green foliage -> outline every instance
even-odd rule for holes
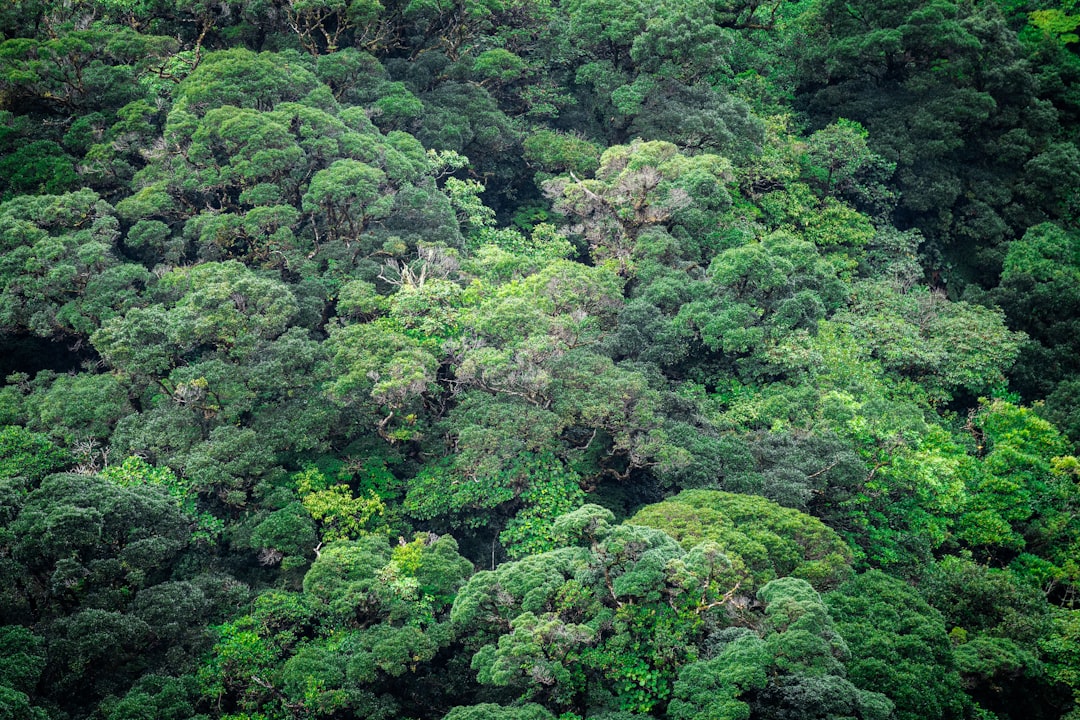
[[[554,717],[541,706],[533,704],[529,704],[519,707],[507,707],[489,703],[485,703],[472,706],[462,706],[454,708],[444,716],[443,720],[550,720]]]
[[[1066,151],[1053,140],[1060,135],[1065,116],[1048,104],[1039,120],[1023,111],[1038,95],[1017,34],[1009,26],[998,3],[976,6],[947,2],[932,3],[892,2],[852,15],[841,2],[822,2],[805,15],[803,29],[814,41],[798,52],[798,101],[812,113],[821,127],[842,117],[860,122],[869,132],[869,149],[897,164],[894,179],[900,206],[948,258],[990,284],[1002,257],[1002,244],[1043,219],[1056,216],[1063,196],[1072,192],[1075,180],[1049,169],[1042,159]],[[1004,185],[1031,196],[1023,214],[1012,213],[1008,194],[995,191]],[[988,164],[977,169],[955,163],[973,157],[985,158]],[[1055,177],[1053,191],[1042,178]]]
[[[683,154],[673,143],[636,141],[633,145],[611,147],[602,154],[593,180],[558,178],[545,184],[547,194],[556,199],[555,208],[580,222],[580,232],[588,243],[594,260],[606,264],[623,275],[632,273],[631,259],[636,238],[648,227],[669,227],[696,208],[715,211],[724,209],[732,202],[724,184],[731,179],[731,163],[719,155],[704,154],[691,157]]]
[[[1060,612],[1055,618],[1055,630],[1040,641],[1040,648],[1046,655],[1048,673],[1053,680],[1066,686],[1072,691],[1075,703],[1079,678],[1080,658],[1076,657],[1078,632],[1080,627],[1076,610]]]
[[[45,663],[42,639],[36,636],[28,629],[18,626],[4,626],[0,633],[0,651],[4,656],[3,674],[0,678],[0,684],[15,689],[32,690]]]
[[[500,534],[500,540],[511,557],[547,551],[555,546],[559,532],[554,526],[553,519],[577,508],[584,497],[578,476],[561,468],[557,469],[542,482],[532,484],[519,496],[526,506],[507,523],[507,529]]]
[[[767,686],[766,670],[770,659],[763,642],[751,633],[745,633],[729,640],[715,657],[687,665],[681,672],[674,688],[674,698],[669,705],[669,715],[676,720],[690,720],[707,717],[729,720],[744,720],[750,716],[750,706],[738,699],[740,695]]]
[[[106,720],[137,720],[149,713],[163,720],[186,720],[192,717],[199,717],[195,713],[197,695],[194,678],[190,676],[176,677],[149,675],[143,678],[126,694],[121,698],[109,698],[102,705]]]
[[[324,543],[339,540],[354,540],[367,532],[366,526],[377,516],[382,516],[384,509],[383,504],[373,491],[369,491],[368,497],[355,497],[347,484],[332,484],[317,468],[312,467],[296,475],[294,479],[303,506],[314,520],[322,525],[321,539]]]
[[[0,715],[23,718],[213,720],[509,718],[1058,718],[1074,711],[1077,565],[1076,270],[1080,171],[1076,3],[1023,2],[592,0],[13,0],[0,11],[0,348],[0,699]]]
[[[0,708],[0,718],[7,720],[13,720],[25,718],[29,720],[46,720],[48,715],[45,709],[30,705],[28,695],[4,686],[0,686],[0,700],[2,704]]]
[[[177,42],[170,37],[140,33],[133,28],[115,25],[87,23],[81,27],[64,27],[65,32],[37,39],[25,36],[10,36],[0,47],[0,85],[4,93],[2,105],[16,108],[22,103],[42,104],[49,108],[106,109],[118,108],[132,100],[140,88],[135,78],[177,50]]]
[[[562,172],[571,172],[587,176],[595,172],[599,164],[600,149],[588,141],[572,136],[567,136],[552,131],[542,130],[529,136],[523,144],[526,159],[535,163],[541,171],[554,174]]]
[[[6,480],[18,477],[24,478],[27,482],[35,484],[52,472],[63,469],[70,461],[69,454],[49,440],[45,435],[31,432],[21,427],[8,425],[0,429],[0,478]]]
[[[85,373],[77,376],[63,375],[57,376],[46,386],[48,381],[45,373],[39,373],[34,383],[41,388],[27,399],[27,407],[31,414],[31,425],[41,429],[47,429],[53,437],[63,438],[70,445],[75,439],[100,441],[109,437],[117,421],[131,412],[132,408],[128,401],[126,389],[117,376],[110,374],[93,375]]]
[[[261,277],[238,262],[231,261],[226,263],[205,263],[194,267],[174,270],[163,277],[158,285],[164,302],[136,310],[105,325],[93,338],[94,345],[109,363],[128,372],[151,377],[163,375],[187,358],[198,357],[201,350],[210,347],[239,358],[249,356],[258,341],[272,339],[283,333],[298,310],[294,296],[282,283]]]
[[[793,578],[781,578],[766,585],[757,594],[766,604],[766,621],[774,633],[765,637],[765,647],[778,674],[756,699],[752,707],[756,710],[780,717],[842,717],[850,715],[867,718],[887,718],[893,715],[893,704],[884,696],[876,692],[859,689],[844,677],[843,661],[848,659],[848,646],[835,630],[827,609],[815,591],[804,581]]]
[[[112,207],[88,188],[63,195],[21,196],[0,205],[0,249],[4,250],[0,268],[0,320],[4,327],[48,337],[91,333],[106,320],[119,315],[133,306],[138,286],[148,281],[148,273],[142,267],[122,262],[117,251],[119,227]]]
[[[902,582],[877,571],[870,571],[848,581],[824,598],[839,630],[847,643],[853,657],[848,664],[848,678],[859,687],[885,694],[896,706],[897,718],[936,718],[959,717],[963,713],[966,700],[953,658],[953,649],[942,617],[911,588]]]
[[[170,496],[185,515],[193,520],[194,525],[192,539],[212,543],[216,542],[223,529],[223,524],[220,519],[207,512],[199,510],[193,485],[178,478],[174,472],[166,467],[154,467],[138,456],[132,456],[125,459],[121,464],[102,469],[101,476],[124,487],[134,487],[145,486],[161,488]]]
[[[1061,42],[1066,44],[1080,42],[1080,37],[1073,32],[1080,24],[1080,16],[1070,15],[1059,9],[1034,10],[1029,15],[1029,21],[1032,26],[1056,38]]]
[[[5,578],[4,620],[38,628],[39,636],[12,625],[4,629],[0,652],[4,657],[0,692],[22,692],[21,704],[29,714],[35,704],[47,705],[55,711],[75,712],[110,695],[123,695],[141,675],[158,670],[188,671],[202,650],[202,634],[217,591],[203,593],[203,577],[193,582],[169,581],[192,537],[191,523],[159,484],[135,476],[168,474],[149,467],[145,473],[130,463],[113,481],[93,475],[60,474],[47,476],[36,489],[18,500],[13,518],[4,516],[0,539],[6,558],[1,570]],[[39,678],[50,678],[48,686],[40,685]],[[18,639],[17,650],[5,640]]]
[[[472,71],[485,81],[499,83],[516,80],[521,77],[527,66],[525,61],[514,53],[502,48],[487,50],[479,54],[474,61]]]
[[[822,197],[844,197],[879,211],[887,208],[892,196],[885,183],[896,167],[871,151],[867,144],[869,134],[865,128],[857,122],[840,118],[834,123],[812,134],[807,141],[802,161],[803,171]]]
[[[670,534],[688,549],[706,540],[718,543],[734,562],[744,564],[748,572],[747,589],[758,587],[776,578],[790,576],[802,578],[821,588],[830,588],[844,580],[851,571],[851,551],[835,533],[815,518],[758,497],[703,490],[686,490],[671,499],[642,509],[630,521],[657,528]]]
[[[480,682],[516,688],[552,707],[565,707],[590,684],[598,682],[615,695],[623,708],[646,710],[670,691],[672,664],[689,650],[679,647],[677,638],[664,637],[665,631],[678,631],[673,608],[661,604],[661,588],[667,583],[684,583],[674,590],[681,603],[691,601],[689,612],[705,610],[696,592],[703,589],[707,600],[722,592],[708,570],[698,567],[677,575],[683,564],[665,571],[664,561],[686,554],[669,538],[658,531],[622,526],[614,529],[590,552],[556,551],[505,565],[493,573],[477,573],[460,595],[450,620],[467,628],[493,610],[503,618],[494,628],[501,635],[497,643],[487,644],[474,655],[472,665]],[[600,633],[598,622],[615,622],[618,634]],[[509,597],[497,606],[494,601],[498,595]]]
[[[767,611],[759,622],[768,629],[763,640],[750,632],[722,630],[733,617],[723,609],[738,598],[741,572],[714,541],[695,545],[688,553],[663,532],[634,525],[609,526],[610,513],[589,506],[557,520],[556,528],[564,537],[584,540],[590,548],[565,548],[500,566],[493,572],[478,572],[460,592],[451,616],[454,623],[490,640],[472,658],[480,683],[517,688],[524,696],[556,710],[581,701],[591,704],[609,692],[624,710],[643,713],[670,696],[669,713],[676,717],[749,716],[749,709],[739,696],[766,687],[770,673],[817,676],[842,673],[846,649],[817,593],[805,581],[789,578],[766,584],[758,594]],[[887,701],[871,693],[861,693],[836,676],[835,681],[867,707],[887,707]]]
[[[1062,542],[1066,543],[1071,521],[1060,514],[1076,502],[1076,489],[1071,475],[1061,461],[1053,460],[1066,449],[1063,440],[1055,428],[1039,418],[1029,409],[998,400],[985,405],[973,422],[983,444],[982,474],[972,491],[968,514],[961,521],[960,535],[974,545],[996,545],[1017,550],[1031,541],[1049,559],[1058,558]]]
[[[379,319],[372,322],[343,326],[332,330],[327,348],[333,355],[333,362],[338,374],[330,388],[331,396],[345,402],[373,402],[380,413],[389,413],[381,427],[385,428],[397,412],[404,411],[404,425],[394,431],[395,435],[384,429],[387,436],[406,441],[415,434],[409,419],[409,411],[427,393],[437,393],[434,383],[438,362],[419,342],[406,334],[398,324],[390,320]]]
[[[74,189],[77,185],[77,178],[73,165],[73,158],[63,152],[62,148],[54,142],[39,140],[24,146],[0,160],[0,170],[6,178],[5,196],[40,194],[58,194]]]
[[[273,53],[254,53],[242,47],[208,54],[200,60],[199,65],[178,85],[174,105],[176,109],[200,115],[213,108],[232,106],[238,108],[271,109],[282,102],[300,100],[315,88],[317,82],[306,61],[297,53],[286,53],[280,56]]]
[[[361,233],[369,219],[378,218],[387,214],[389,198],[380,195],[379,188],[386,176],[379,170],[359,161],[349,160],[339,160],[325,170],[321,170],[313,177],[302,206],[305,211],[312,212],[317,208],[321,209],[334,233],[345,231],[339,225],[346,225],[351,236],[355,237]]]
[[[962,302],[947,302],[922,288],[902,295],[883,283],[857,285],[850,310],[841,317],[855,328],[861,345],[869,348],[886,370],[909,377],[924,386],[935,401],[946,400],[959,390],[978,395],[1001,385],[1019,352],[1022,336],[1008,330],[1000,315],[983,307]]]
[[[281,713],[291,706],[319,714],[350,710],[371,717],[392,717],[398,703],[384,693],[398,678],[423,676],[424,668],[454,637],[444,620],[455,593],[471,572],[472,565],[459,555],[453,538],[419,534],[413,542],[389,546],[385,537],[369,535],[357,541],[337,542],[323,548],[303,579],[303,593],[268,591],[259,596],[251,613],[218,628],[219,638],[200,675],[204,693],[251,712]]]
[[[1057,383],[1076,374],[1073,324],[1078,300],[1075,289],[1080,266],[1080,240],[1074,235],[1050,223],[1031,227],[1020,240],[1012,242],[1004,259],[1000,285],[994,291],[994,299],[1002,306],[1011,322],[1029,334],[1031,340],[1023,346],[1016,374],[1019,388],[1026,395],[1049,394]]]
[[[271,513],[252,530],[250,538],[251,546],[261,549],[260,558],[269,565],[276,560],[283,561],[288,556],[290,563],[309,554],[316,543],[316,529],[311,512],[300,503],[294,502]]]
[[[160,571],[161,564],[174,557],[186,544],[189,532],[179,510],[163,491],[154,487],[121,487],[92,476],[64,474],[48,476],[27,498],[11,528],[16,538],[12,551],[35,568],[45,569],[57,563],[57,568],[72,560],[82,564],[121,555],[127,563],[120,577],[139,586],[150,575]]]

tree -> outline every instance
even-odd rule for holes
[[[250,713],[262,712],[272,716],[297,709],[316,715],[358,711],[368,717],[389,718],[432,701],[430,696],[410,701],[394,688],[397,682],[420,683],[431,693],[437,693],[438,682],[428,683],[428,675],[438,668],[431,662],[455,637],[445,620],[456,591],[471,572],[472,565],[459,555],[453,538],[418,534],[415,540],[390,546],[385,536],[372,535],[323,547],[304,578],[302,594],[270,589],[257,598],[251,612],[220,627],[212,656],[199,673],[204,692],[222,703]]]
[[[35,379],[36,391],[26,399],[27,410],[32,416],[30,425],[47,431],[55,437],[63,438],[66,445],[71,446],[79,442],[102,442],[110,436],[117,421],[132,411],[127,395],[127,389],[117,376],[110,374],[82,374],[75,376],[63,375],[50,378],[47,373],[39,373]]]
[[[44,435],[31,432],[22,427],[9,425],[0,429],[0,479],[11,480],[18,478],[33,486],[40,482],[45,476],[64,469],[70,463],[71,457],[67,451],[57,446]],[[12,502],[11,507],[16,507]]]
[[[122,25],[106,24],[73,29],[39,40],[24,36],[7,38],[0,48],[0,85],[5,91],[4,106],[19,107],[45,106],[67,111],[88,108],[116,109],[137,98],[138,86],[133,80],[138,73],[145,72],[177,50],[177,41],[167,36],[143,34]]]
[[[613,515],[600,507],[588,505],[555,521],[556,532],[568,546],[475,574],[458,595],[451,617],[477,649],[472,661],[480,683],[511,688],[515,694],[553,710],[611,704],[610,696],[625,711],[640,713],[666,700],[672,717],[749,717],[749,702],[757,713],[792,712],[796,697],[811,698],[822,706],[821,717],[830,717],[848,703],[849,714],[862,717],[888,717],[891,704],[878,694],[859,690],[843,678],[847,650],[819,596],[806,581],[788,577],[764,584],[757,594],[765,615],[757,615],[740,589],[752,587],[736,556],[727,556],[717,543],[707,540],[685,550],[663,531],[627,524],[612,527]],[[731,626],[734,622],[758,629],[760,633]]]
[[[194,521],[159,484],[136,482],[127,485],[92,474],[56,474],[45,477],[35,489],[16,500],[14,517],[2,517],[0,544],[5,560],[0,566],[7,590],[1,621],[38,629],[24,644],[25,657],[11,668],[27,681],[6,676],[0,685],[29,697],[12,701],[80,715],[90,713],[105,696],[124,693],[144,673],[167,669],[182,673],[191,669],[202,650],[205,624],[215,612],[220,589],[203,592],[205,577],[183,582],[170,581],[191,539]],[[40,664],[32,657],[38,647],[44,651]],[[19,626],[5,632],[27,635]]]
[[[533,704],[517,707],[509,707],[501,706],[491,703],[484,703],[479,705],[454,707],[442,720],[550,720],[553,716],[541,706]]]
[[[815,117],[819,129],[843,117],[859,122],[869,131],[869,148],[896,165],[895,183],[899,201],[898,223],[917,225],[934,247],[962,270],[953,281],[975,280],[992,286],[1003,255],[1004,244],[1027,228],[1060,212],[1061,195],[1070,193],[1075,179],[1051,169],[1068,167],[1048,160],[1052,154],[1063,160],[1071,151],[1058,142],[1061,131],[1057,110],[1048,104],[1032,114],[1037,93],[1025,51],[997,4],[971,6],[944,1],[929,4],[901,1],[882,4],[853,13],[841,2],[820,3],[804,16],[802,30],[813,40],[798,46],[797,104]],[[1028,196],[1028,188],[1041,183],[1040,177],[1052,178],[1058,191]],[[1021,194],[1032,198],[1021,210],[1016,201]],[[946,272],[948,268],[940,264],[933,269]]]
[[[236,358],[248,357],[260,340],[271,340],[282,334],[298,311],[296,299],[284,284],[258,275],[235,260],[224,263],[205,263],[194,267],[177,269],[163,276],[157,288],[161,302],[116,318],[97,333],[92,340],[99,352],[115,367],[150,377],[162,376],[188,358],[197,358],[203,348],[211,348]]]
[[[969,492],[971,499],[965,514],[960,520],[959,536],[974,547],[982,546],[991,554],[1026,549],[1058,567],[1057,574],[1070,564],[1065,558],[1072,548],[1071,528],[1074,521],[1070,512],[1078,500],[1075,484],[1076,468],[1075,459],[1064,455],[1065,441],[1054,427],[1039,418],[1031,410],[999,400],[985,404],[971,422],[982,452],[981,472]],[[1045,576],[1044,582],[1053,583],[1065,579],[1065,575],[1056,575],[1057,581]]]
[[[555,208],[576,220],[569,230],[586,238],[595,261],[605,262],[622,275],[632,275],[631,259],[637,237],[650,226],[670,227],[680,220],[680,213],[694,207],[713,212],[725,209],[731,201],[724,184],[731,179],[731,164],[723,157],[707,154],[690,157],[681,154],[675,145],[667,142],[640,142],[610,148],[602,155],[594,180],[582,180],[573,176],[549,181],[545,186],[546,193],[556,200]]]
[[[321,523],[321,537],[323,542],[356,539],[369,530],[365,527],[384,512],[383,504],[375,493],[370,491],[368,497],[354,497],[348,485],[342,483],[331,485],[329,480],[316,468],[309,468],[296,476],[297,489],[303,506],[315,521]]]
[[[758,497],[707,490],[686,490],[670,499],[642,509],[630,521],[667,531],[687,549],[707,540],[718,543],[734,562],[743,562],[748,572],[747,591],[780,577],[801,577],[822,588],[829,588],[842,581],[850,573],[851,551],[834,532],[814,518]]]
[[[1076,353],[1072,344],[1074,333],[1073,323],[1080,298],[1075,291],[1077,275],[1080,271],[1080,242],[1076,235],[1052,224],[1042,224],[1028,229],[1022,238],[1011,243],[1004,260],[1000,284],[993,292],[993,299],[1002,306],[1011,324],[1028,334],[1029,339],[1022,348],[1020,358],[1013,376],[1019,391],[1032,400],[1052,393],[1056,384],[1074,376],[1080,369],[1075,366]]]
[[[942,616],[906,584],[879,571],[869,571],[849,580],[824,598],[840,634],[846,639],[852,658],[847,664],[848,677],[857,687],[883,693],[896,705],[896,718],[946,718],[962,716],[968,703],[952,656],[953,650]]]
[[[0,655],[3,659],[0,677],[0,698],[4,702],[0,717],[12,720],[19,717],[41,720],[47,717],[46,710],[31,705],[29,695],[33,693],[40,675],[45,666],[44,641],[25,627],[14,625],[0,626]]]
[[[960,302],[951,302],[927,289],[920,288],[901,294],[884,282],[866,282],[855,285],[850,308],[837,316],[855,327],[861,345],[868,348],[888,372],[911,378],[924,387],[934,402],[947,401],[962,391],[974,397],[987,393],[1003,383],[1019,352],[1023,336],[1008,329],[1001,314],[981,306]]]
[[[279,56],[273,53],[254,53],[241,47],[207,54],[202,57],[197,67],[179,84],[173,106],[173,112],[181,111],[200,116],[212,109],[227,106],[269,111],[282,102],[300,100],[316,88],[317,81],[313,72],[308,69],[309,63],[295,52]],[[176,119],[182,119],[183,115],[177,114]]]
[[[0,226],[3,237],[3,260],[0,264],[0,326],[22,332],[31,332],[42,337],[87,336],[103,323],[132,307],[142,285],[149,281],[149,273],[140,266],[124,262],[118,250],[119,225],[113,208],[92,191],[84,189],[63,195],[22,196],[0,205]]]
[[[792,578],[780,578],[759,589],[758,597],[765,606],[762,637],[740,628],[732,628],[718,636],[720,649],[712,658],[687,665],[681,673],[669,711],[675,718],[703,719],[713,717],[737,719],[755,716],[774,718],[886,718],[892,716],[893,705],[880,693],[859,689],[844,677],[843,661],[847,660],[847,646],[835,631],[828,611],[818,595],[805,581]]]
[[[385,182],[385,175],[378,169],[355,160],[339,160],[328,168],[320,171],[313,177],[303,202],[303,210],[312,214],[318,208],[325,216],[328,235],[333,238],[347,229],[349,238],[359,236],[369,221],[387,214],[390,208],[391,196],[382,194],[379,189]]]
[[[766,673],[770,658],[763,642],[751,632],[743,632],[730,638],[712,658],[687,665],[679,674],[668,710],[670,716],[676,720],[693,720],[697,718],[712,717],[728,720],[743,720],[750,716],[750,706],[738,698],[742,695],[766,687],[768,681]]]
[[[878,213],[890,209],[891,193],[885,184],[895,167],[870,150],[867,144],[869,134],[862,124],[841,118],[835,122],[811,135],[805,145],[805,154],[802,159],[804,172],[816,187],[821,198],[838,197],[848,199]]]
[[[663,532],[637,526],[610,526],[610,513],[590,505],[556,521],[556,532],[591,548],[565,547],[475,574],[458,595],[450,619],[470,635],[479,682],[509,688],[552,709],[615,703],[627,711],[642,712],[669,697],[678,668],[697,657],[697,646],[713,623],[722,623],[722,609],[737,589],[737,580],[730,563],[713,543],[685,551]]]
[[[993,568],[973,561],[969,555],[948,557],[928,568],[920,586],[925,596],[942,614],[953,643],[956,667],[970,696],[982,707],[997,713],[1016,714],[1021,700],[1010,690],[1016,684],[1039,689],[1038,702],[1028,702],[1027,712],[1035,716],[1051,716],[1060,714],[1067,703],[1067,687],[1053,684],[1059,679],[1047,676],[1039,655],[1041,647],[1053,645],[1055,632],[1054,610],[1038,587],[1013,570]]]

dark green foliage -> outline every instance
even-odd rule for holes
[[[223,705],[249,712],[280,713],[284,707],[304,707],[315,713],[337,708],[371,717],[391,717],[404,705],[422,702],[392,693],[398,681],[427,683],[431,661],[454,639],[455,632],[445,620],[451,601],[473,567],[457,553],[457,543],[448,536],[439,537],[420,534],[413,542],[390,547],[385,536],[371,535],[354,542],[336,543],[323,548],[303,579],[303,592],[267,591],[258,596],[250,613],[219,627],[217,644],[200,672],[201,691]]]
[[[16,0],[0,5],[0,508],[0,715],[21,720],[440,720],[702,720],[768,718],[1066,720],[1080,695],[1077,617],[1080,549],[1076,318],[1080,165],[1080,18],[1072,1],[602,0]]]
[[[185,519],[162,491],[155,488],[122,488],[93,476],[65,474],[49,476],[26,498],[18,515],[10,526],[14,539],[11,550],[13,556],[39,577],[52,577],[50,595],[105,593],[98,602],[115,602],[111,592],[115,584],[140,586],[162,571],[186,544],[189,532]]]
[[[797,676],[789,679],[783,679],[763,691],[752,706],[758,717],[778,720],[783,719],[797,720],[807,718],[827,720],[853,717],[868,720],[884,720],[892,716],[891,706],[888,700],[878,694],[858,690],[854,685],[840,677],[832,676]]]
[[[0,478],[6,480],[20,478],[35,485],[49,473],[62,469],[70,460],[68,453],[54,444],[44,435],[30,432],[18,426],[4,426],[0,431]],[[7,507],[15,508],[16,504],[12,501]]]
[[[877,571],[870,571],[848,581],[825,598],[838,630],[846,640],[852,656],[848,666],[848,678],[857,686],[885,694],[896,705],[896,718],[951,718],[963,716],[966,701],[953,656],[953,648],[942,617],[905,583]]]
[[[3,673],[0,677],[0,684],[18,691],[32,691],[45,664],[43,641],[26,628],[19,626],[4,626],[0,631],[0,652],[4,658]]]
[[[4,720],[45,720],[49,717],[45,709],[30,705],[27,695],[0,685],[0,717]]]
[[[148,717],[159,718],[163,720],[187,720],[203,717],[195,713],[198,697],[193,679],[189,676],[176,678],[167,676],[147,675],[142,678],[122,697],[112,697],[102,703],[103,716],[108,720],[141,720]]]
[[[860,482],[868,471],[864,461],[838,436],[826,434],[806,434],[797,432],[762,433],[751,439],[747,452],[752,453],[750,466],[738,468],[742,472],[732,473],[724,478],[723,487],[731,491],[764,496],[777,503],[823,517],[826,494],[838,494]]]
[[[118,252],[119,226],[112,207],[88,188],[62,195],[20,196],[0,205],[0,231],[3,255],[0,265],[0,320],[6,328],[47,337],[90,334],[106,320],[130,308],[149,275],[144,268],[124,262]]]
[[[1075,192],[1075,180],[1062,162],[1074,148],[1069,142],[1055,142],[1065,131],[1056,107],[1037,98],[1039,89],[1016,33],[1010,29],[998,3],[974,5],[944,1],[926,4],[900,0],[851,14],[841,2],[821,2],[806,17],[804,29],[814,40],[799,47],[799,102],[822,126],[840,117],[858,121],[870,131],[870,147],[895,165],[901,217],[918,225],[944,254],[984,283],[991,283],[1002,259],[1005,242],[1022,234],[1028,226],[1062,213],[1064,198]]]
[[[1047,677],[1040,655],[1039,647],[1052,645],[1059,636],[1053,628],[1054,618],[1039,589],[1014,571],[986,568],[966,558],[949,557],[928,570],[924,583],[926,598],[942,612],[955,647],[956,667],[973,699],[984,707],[1011,715],[1017,712],[1019,699],[1008,688],[1015,686],[1003,680],[1010,677],[1038,690],[1038,702],[1030,702],[1025,712],[1042,717],[1056,716],[1067,703],[1069,680],[1063,685],[1053,683],[1061,677]]]
[[[680,673],[673,692],[674,698],[669,705],[668,714],[675,720],[689,720],[700,717],[748,718],[751,710],[746,703],[738,699],[740,695],[764,688],[768,684],[767,669],[770,659],[763,642],[750,631],[738,633],[729,632],[722,649],[711,658],[687,665]]]
[[[1050,396],[1058,383],[1074,377],[1080,370],[1076,365],[1077,351],[1073,344],[1076,334],[1074,325],[1080,308],[1076,278],[1080,268],[1080,241],[1075,234],[1051,224],[1042,224],[1029,229],[1023,238],[1010,244],[1004,263],[1000,284],[994,291],[994,298],[1003,308],[1012,322],[1029,335],[1029,341],[1022,347],[1020,360],[1015,374],[1018,390],[1028,397]]]
[[[3,194],[6,198],[21,194],[59,194],[75,188],[77,184],[73,158],[69,156],[54,142],[39,140],[24,146],[0,160],[0,172],[7,179]]]
[[[95,475],[48,475],[35,490],[16,501],[17,515],[3,526],[5,594],[3,620],[35,627],[38,637],[18,626],[7,626],[4,635],[24,636],[17,656],[10,657],[13,674],[0,682],[37,699],[36,703],[77,712],[88,703],[125,690],[147,671],[190,672],[196,657],[205,649],[204,627],[212,612],[218,590],[203,592],[202,581],[169,581],[169,576],[188,546],[193,518],[185,517],[163,488],[146,485],[123,486]],[[35,661],[35,648],[46,650]]]
[[[472,663],[480,684],[511,688],[552,708],[565,708],[607,700],[626,710],[645,712],[669,696],[677,669],[697,656],[697,645],[722,616],[722,608],[738,588],[737,573],[715,544],[706,544],[687,552],[665,533],[645,527],[626,525],[610,527],[598,508],[584,515],[584,509],[557,521],[556,529],[566,537],[576,536],[590,544],[591,548],[564,548],[503,565],[494,571],[478,572],[461,591],[450,616],[455,625],[471,634],[477,650]]]
[[[176,43],[172,38],[139,33],[132,28],[114,25],[75,28],[68,25],[66,32],[37,40],[26,37],[14,37],[0,45],[0,89],[4,93],[1,105],[7,108],[49,109],[54,111],[108,109],[118,108],[137,97],[138,90],[134,78],[177,50]]]
[[[287,556],[305,556],[316,543],[315,525],[310,514],[300,503],[294,502],[272,513],[253,530],[250,541],[253,547],[275,551]]]

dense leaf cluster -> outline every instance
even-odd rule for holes
[[[0,718],[80,720],[633,720],[971,720],[1077,717],[1080,694],[1080,320],[1080,19],[1073,2],[740,0],[14,0],[0,7],[0,691]]]

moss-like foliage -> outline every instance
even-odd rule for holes
[[[754,587],[758,587],[774,579],[787,576],[803,578],[819,589],[833,588],[851,574],[852,552],[836,533],[817,519],[799,511],[783,507],[761,497],[706,490],[687,490],[666,501],[645,507],[628,521],[661,529],[677,539],[685,549],[707,541],[716,542],[733,560],[742,562],[749,572]]]

